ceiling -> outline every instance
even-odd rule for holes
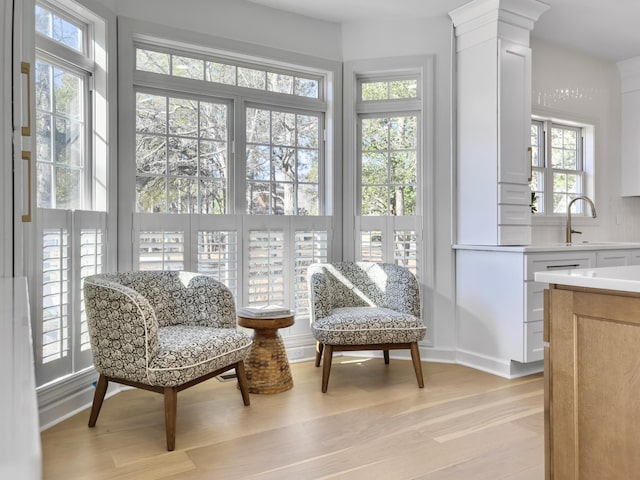
[[[614,62],[634,57],[640,56],[640,0],[541,0],[551,7],[536,23],[532,36],[591,54]],[[375,18],[392,18],[396,19],[441,16],[471,0],[249,0],[250,2],[315,18],[338,23]]]

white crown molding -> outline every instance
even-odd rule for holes
[[[529,47],[529,35],[539,17],[551,7],[537,0],[475,0],[448,13],[455,27],[455,34],[463,48],[497,37],[507,39]]]

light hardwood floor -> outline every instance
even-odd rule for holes
[[[425,389],[418,389],[410,361],[393,360],[386,367],[381,358],[335,357],[327,394],[320,393],[321,371],[310,362],[291,364],[295,388],[275,395],[251,395],[251,405],[245,408],[235,381],[223,382],[213,379],[178,394],[176,451],[166,452],[162,395],[133,389],[106,399],[95,429],[87,428],[88,409],[42,433],[44,479],[281,479],[498,480],[543,480],[543,375],[536,375],[511,381],[458,365],[423,362]]]

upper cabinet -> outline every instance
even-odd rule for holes
[[[621,76],[622,106],[622,117],[621,146],[622,161],[621,168],[621,192],[623,196],[640,196],[640,56],[617,63]]]
[[[536,0],[476,0],[451,12],[456,38],[456,158],[457,243],[473,245],[526,245],[531,243],[530,178],[531,168],[529,147],[530,141],[531,94],[531,50],[529,46],[529,34],[540,15],[550,7]]]

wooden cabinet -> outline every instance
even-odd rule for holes
[[[549,307],[545,316],[545,334],[549,340],[548,356],[545,360],[545,388],[546,479],[551,480],[626,480],[638,478],[640,470],[640,410],[638,403],[640,396],[640,294],[554,285],[549,289]]]

